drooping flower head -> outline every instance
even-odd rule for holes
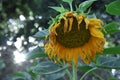
[[[100,29],[102,26],[102,21],[100,19],[92,18],[86,18],[85,15],[81,14],[77,14],[72,12],[66,12],[65,15],[62,16],[61,20],[57,22],[50,28],[49,41],[45,46],[45,51],[51,59],[55,58],[55,61],[58,62],[61,60],[69,63],[73,61],[77,66],[78,60],[80,57],[82,61],[88,64],[93,60],[95,59],[96,53],[102,53],[104,44],[105,43],[105,39],[103,34],[100,30]]]

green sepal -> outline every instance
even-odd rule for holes
[[[48,22],[49,26],[50,24],[49,29],[54,26],[55,23],[60,22],[60,21],[64,15],[66,13],[62,13],[58,15],[57,14],[56,18],[50,18],[52,19]]]
[[[89,0],[87,1],[82,2],[79,6],[79,9],[80,13],[84,13],[84,11],[86,11],[93,3],[94,2],[97,0]]]
[[[51,8],[58,12],[63,13],[68,11],[68,10],[61,6],[62,7],[49,7]]]

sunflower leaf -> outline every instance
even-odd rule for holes
[[[116,15],[120,15],[120,0],[115,0],[117,1],[112,2],[106,6],[106,10],[109,14]]]
[[[20,72],[14,72],[13,75],[15,80],[20,79],[18,80],[22,79],[20,80],[27,80],[25,79],[30,80],[31,78],[31,77],[27,72],[23,72],[19,71]]]
[[[113,69],[120,69],[120,58],[113,57],[107,56],[101,56],[97,59],[97,63],[96,66],[100,68],[104,68]]]
[[[73,0],[62,0],[63,2],[72,3]]]
[[[39,38],[43,38],[49,34],[49,33],[48,29],[43,29],[45,30],[38,31],[34,36],[34,37]]]
[[[39,47],[36,48],[32,50],[32,51],[28,53],[27,58],[28,60],[37,58],[40,57],[38,58],[43,57],[47,57],[47,55],[45,54],[43,49]]]
[[[32,67],[35,67],[33,66],[29,67],[27,67],[27,72],[32,76],[32,80],[39,80],[39,75],[36,74],[32,72]]]
[[[103,53],[106,54],[120,54],[120,46],[116,46],[118,47],[108,48],[104,49]]]
[[[90,0],[82,2],[79,6],[79,10],[83,12],[87,10],[87,8],[88,8],[92,5],[94,1],[97,1],[95,0]]]
[[[56,73],[54,74],[46,75],[45,80],[57,80],[64,77],[65,75],[65,73]]]
[[[80,66],[82,65],[78,66],[78,69],[83,71],[87,71],[93,68],[93,67],[86,65],[84,65]]]
[[[49,7],[61,13],[63,13],[67,11],[68,11],[68,10],[62,7]]]
[[[118,32],[120,32],[120,31],[118,27],[118,23],[117,22],[114,22],[110,23],[104,26],[106,27],[104,27],[106,32],[105,34],[112,34]]]
[[[69,66],[67,65],[66,65],[62,67],[58,65],[53,63],[54,62],[47,61],[49,62],[43,62],[34,67],[33,71],[34,73],[43,75],[57,73],[55,72],[59,72],[67,68]]]

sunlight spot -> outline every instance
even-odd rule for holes
[[[42,27],[39,27],[38,30],[41,31],[42,29]]]
[[[0,56],[1,58],[1,54],[0,52]]]
[[[42,16],[38,16],[39,19],[42,19]]]
[[[23,24],[19,24],[18,27],[20,28],[24,28],[24,25]]]
[[[111,69],[113,70],[111,71],[114,77],[116,70],[115,69]]]
[[[22,46],[22,42],[21,38],[17,38],[17,40],[14,44],[17,49],[20,50]]]
[[[30,63],[33,63],[34,61],[35,60],[30,60]]]
[[[3,50],[6,50],[8,48],[5,46],[4,45]]]
[[[10,45],[8,46],[12,45],[13,42],[11,41],[7,41],[7,45]]]
[[[38,25],[40,24],[36,23],[33,25],[37,28],[40,26]]]
[[[45,45],[43,44],[45,43],[41,42],[40,41],[39,46],[43,47]]]
[[[24,36],[22,34],[21,39],[22,40],[24,40]]]
[[[120,30],[120,27],[117,29]]]
[[[14,31],[19,29],[18,28],[17,26],[13,26]]]
[[[34,44],[38,44],[40,42],[36,41],[35,40]]]
[[[29,16],[30,21],[31,20],[34,20],[34,17],[33,16]]]
[[[0,47],[0,50],[2,50],[2,47]]]
[[[27,41],[23,41],[25,42],[22,44],[27,45],[28,44]]]
[[[19,64],[25,61],[26,59],[26,55],[22,53],[17,52],[19,51],[15,51],[13,53],[14,55],[14,59],[15,63]]]
[[[13,37],[10,37],[9,39],[10,41],[13,40]]]
[[[118,79],[120,79],[120,76],[118,76]]]
[[[27,19],[22,15],[19,16],[19,17],[21,21],[23,21]]]
[[[35,16],[35,18],[42,19],[42,16],[37,16],[39,15]]]
[[[28,48],[29,50],[30,51],[31,51],[39,46],[33,46]]]
[[[29,38],[29,42],[34,42],[35,40],[36,39],[30,36]]]

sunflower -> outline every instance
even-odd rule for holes
[[[66,63],[66,62],[71,63],[73,61],[75,65],[77,65],[79,57],[84,63],[90,64],[89,63],[95,59],[96,53],[102,53],[104,44],[105,44],[105,39],[103,34],[100,30],[101,27],[102,29],[102,21],[100,19],[92,18],[86,18],[85,15],[81,14],[77,14],[72,12],[67,12],[61,19],[60,21],[55,23],[50,29],[49,37],[49,41],[45,46],[45,51],[52,60],[54,59],[55,62],[60,62],[61,60]]]

